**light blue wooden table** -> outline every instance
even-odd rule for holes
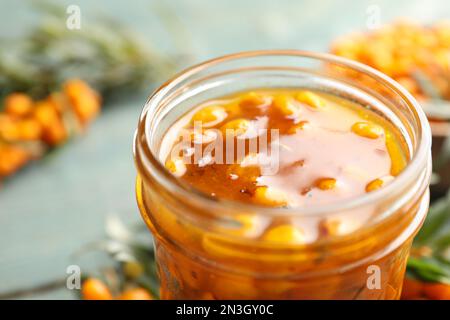
[[[131,223],[140,219],[135,202],[134,193],[135,171],[131,153],[132,136],[146,95],[142,95],[109,106],[85,136],[80,137],[48,158],[29,167],[2,186],[0,190],[0,295],[19,289],[36,287],[65,277],[66,267],[73,262],[71,254],[85,244],[103,238],[105,217],[109,214],[117,214],[125,221]],[[166,1],[168,5],[180,19],[183,29],[175,47],[170,39],[168,30],[155,14],[154,1],[107,1],[72,0],[59,2],[70,4],[78,4],[82,11],[82,19],[92,19],[99,13],[115,17],[142,34],[154,45],[177,56],[190,55],[192,63],[227,53],[246,50],[277,48],[292,48],[308,50],[326,51],[331,40],[354,29],[367,29],[368,9],[372,4],[378,6],[382,24],[398,17],[409,17],[421,22],[450,17],[450,3],[446,0],[349,1],[337,0],[273,1],[253,0],[249,1],[235,0],[220,1],[204,0],[188,0]],[[23,1],[4,0],[0,2],[0,35],[11,37],[20,34],[38,18]],[[27,297],[38,299],[56,298],[71,299],[75,295],[63,287],[50,291],[42,291]],[[84,270],[89,270],[104,261],[99,257],[94,257],[83,264]],[[149,94],[152,87],[149,83]]]

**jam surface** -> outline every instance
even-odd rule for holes
[[[195,189],[219,200],[224,199],[264,206],[300,208],[292,215],[264,215],[255,210],[248,210],[233,206],[236,211],[225,220],[209,214],[212,208],[162,194],[155,182],[138,177],[137,192],[139,206],[147,224],[155,236],[155,249],[161,280],[161,299],[399,299],[411,238],[392,250],[391,242],[408,227],[418,207],[396,214],[387,229],[385,224],[363,227],[385,209],[377,206],[323,215],[301,216],[301,208],[340,201],[361,196],[383,187],[404,169],[410,157],[407,146],[399,130],[389,121],[366,107],[329,94],[299,89],[261,89],[229,95],[202,103],[172,123],[161,142],[159,159],[186,188]],[[382,285],[376,291],[367,286],[369,266],[380,266]],[[203,224],[185,217],[201,217]]]
[[[264,206],[285,207],[297,207],[330,203],[363,195],[384,186],[403,170],[407,163],[408,155],[406,146],[399,133],[390,122],[367,108],[339,97],[313,91],[288,89],[271,89],[239,93],[203,103],[181,118],[170,130],[163,142],[169,152],[161,155],[167,169],[188,185],[215,198],[235,200]]]

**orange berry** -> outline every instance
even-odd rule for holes
[[[279,94],[274,97],[273,102],[273,107],[275,108],[281,113],[286,116],[292,116],[297,114],[299,110],[299,108],[295,105],[293,100],[292,98],[288,96],[283,94]]]
[[[98,279],[93,278],[89,278],[83,282],[82,287],[81,294],[82,292],[82,298],[85,300],[111,300],[114,298],[113,297],[109,289],[103,282]]]
[[[28,115],[31,111],[33,106],[33,102],[31,98],[27,95],[22,93],[12,93],[5,98],[5,109],[6,113],[14,116],[21,117]]]
[[[397,144],[395,137],[390,132],[386,132],[386,147],[390,156],[391,160],[391,174],[392,176],[396,176],[406,167],[407,163],[407,159],[406,159],[401,147],[400,146],[398,142]]]
[[[128,289],[126,290],[120,295],[118,299],[121,300],[153,300],[153,298],[149,292],[145,289],[141,288],[131,288],[133,289]]]
[[[13,173],[23,166],[29,160],[30,156],[28,152],[22,148],[11,145],[3,144],[5,145],[0,145],[0,176],[7,176]]]
[[[336,179],[332,178],[323,178],[316,181],[316,185],[319,189],[324,190],[331,190],[335,188],[336,184]]]
[[[192,123],[201,122],[202,127],[211,127],[216,125],[224,121],[228,116],[228,114],[224,107],[218,106],[212,105],[214,106],[208,106],[202,108],[193,115],[192,119]]]
[[[378,178],[371,181],[367,184],[365,190],[366,192],[370,192],[378,189],[384,186],[388,183],[394,179],[394,177],[389,175],[381,178]]]
[[[100,99],[97,93],[92,89],[84,82],[78,79],[76,79],[67,81],[64,85],[64,91],[71,105],[81,124],[85,124],[94,118],[98,113],[100,109]]]
[[[268,230],[265,234],[263,238],[264,240],[272,242],[285,243],[304,243],[304,235],[302,231],[298,228],[289,224],[285,225],[280,225],[272,228]]]
[[[17,124],[17,119],[15,119],[11,116],[6,114],[0,114],[0,137],[2,140],[9,141],[14,141],[19,140],[20,136],[20,135]]]
[[[42,137],[44,141],[50,145],[54,146],[59,144],[65,141],[67,137],[67,132],[65,128],[61,118],[59,114],[52,104],[47,101],[41,101],[36,103],[34,114],[35,119],[41,124],[43,130]]]
[[[221,128],[224,134],[227,134],[227,131],[228,130],[232,132],[228,132],[233,134],[233,136],[238,136],[243,134],[247,131],[250,126],[250,121],[246,119],[240,118],[229,121],[229,122],[225,123]]]
[[[363,137],[371,139],[376,139],[380,137],[383,133],[384,132],[382,128],[374,124],[373,124],[366,122],[357,122],[352,126],[351,130],[356,134]]]
[[[301,91],[295,95],[295,99],[300,102],[308,105],[314,109],[318,109],[319,108],[324,107],[325,104],[322,98],[312,92],[308,91]]]
[[[284,206],[288,204],[289,200],[286,194],[282,191],[275,188],[268,187],[264,186],[256,187],[255,193],[253,199],[256,203],[267,206],[274,206],[272,207]]]
[[[37,120],[30,118],[31,119],[26,119],[22,120],[17,124],[20,137],[20,139],[25,140],[39,140],[42,134],[42,128],[40,124]]]
[[[255,92],[249,92],[242,97],[239,104],[242,107],[246,108],[255,107],[264,104],[265,102],[264,96]]]
[[[377,179],[373,180],[367,184],[365,190],[367,191],[365,192],[370,192],[376,190],[380,188],[384,185],[384,181],[381,179]]]
[[[424,287],[423,289],[426,296],[431,299],[436,300],[450,300],[450,286],[449,284],[437,283],[424,283]]]

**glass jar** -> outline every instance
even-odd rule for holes
[[[134,141],[134,152],[138,173],[136,191],[141,214],[155,238],[155,251],[161,283],[161,299],[399,299],[408,255],[412,240],[425,218],[429,203],[429,183],[431,171],[431,135],[426,117],[418,104],[408,92],[390,78],[364,65],[331,55],[296,51],[257,51],[236,54],[214,59],[185,70],[163,85],[150,96],[141,115]],[[330,204],[295,208],[269,208],[212,198],[185,185],[165,169],[161,155],[163,137],[172,124],[190,109],[204,101],[237,92],[257,88],[308,88],[336,95],[360,104],[383,116],[399,130],[408,148],[409,164],[391,183],[380,189],[355,198]],[[305,230],[305,244],[284,244],[262,241],[257,235],[275,220],[288,221]],[[336,219],[342,222],[339,233],[326,235],[321,233],[321,226]],[[239,232],[246,220],[241,217],[253,217],[250,232]]]

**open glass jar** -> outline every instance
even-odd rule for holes
[[[428,188],[431,171],[431,135],[427,119],[414,98],[395,82],[382,74],[364,65],[330,55],[293,51],[258,51],[237,54],[214,59],[186,70],[157,89],[148,100],[140,118],[134,141],[134,152],[138,173],[136,190],[138,203],[142,216],[155,237],[155,248],[161,284],[161,298],[166,299],[399,299],[408,255],[412,240],[426,216],[429,202]],[[165,169],[161,156],[162,142],[167,131],[176,120],[201,102],[236,92],[258,88],[305,88],[329,93],[362,105],[382,116],[394,125],[402,135],[409,152],[408,165],[391,183],[380,189],[362,196],[329,204],[295,208],[270,208],[213,198],[187,186]],[[284,244],[261,240],[257,235],[275,220],[289,221],[305,230],[305,242],[301,244]],[[329,219],[338,219],[344,223],[339,234],[322,236],[320,231],[321,225]],[[257,218],[252,232],[235,232],[249,216]]]

